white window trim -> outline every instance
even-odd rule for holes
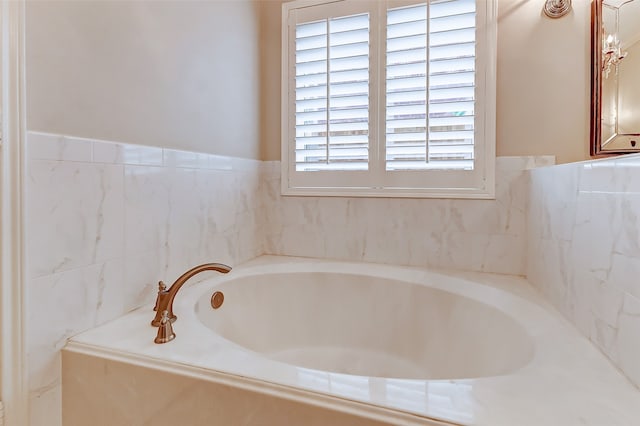
[[[482,141],[476,157],[476,169],[481,172],[480,185],[468,188],[459,187],[393,188],[375,188],[367,186],[340,187],[302,186],[292,186],[291,177],[295,172],[295,168],[291,145],[296,143],[292,135],[296,118],[291,114],[290,91],[296,89],[289,77],[290,62],[295,52],[290,52],[290,38],[291,34],[289,20],[290,10],[330,3],[335,3],[349,0],[296,0],[282,4],[282,69],[281,92],[281,191],[282,195],[301,196],[383,197],[429,198],[495,199],[496,118],[497,38],[497,0],[477,1],[477,11],[478,17],[476,25],[483,37],[477,38],[476,63],[476,81],[485,83],[476,85],[477,89],[485,91],[475,99],[483,99],[482,118],[475,120],[476,141]],[[447,174],[448,170],[419,171],[425,177],[430,174],[428,182],[436,182]],[[383,124],[378,122],[378,113],[371,115],[370,128],[375,130],[371,137],[377,137]],[[383,7],[399,4],[396,0],[376,0]],[[335,176],[327,181],[338,179],[352,172],[333,172],[326,172]],[[378,108],[377,92],[370,91],[371,104]],[[372,68],[373,73],[372,82],[379,78],[379,73]],[[381,51],[371,50],[376,55],[382,55]],[[370,159],[380,155],[372,152]],[[324,172],[306,172],[317,174]],[[378,30],[375,36],[382,33]]]

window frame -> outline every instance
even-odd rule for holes
[[[385,149],[385,121],[381,114],[385,111],[386,77],[386,21],[380,17],[386,15],[386,9],[428,2],[430,0],[374,0],[364,2],[360,0],[296,0],[282,5],[281,151],[281,195],[302,196],[395,197],[422,198],[456,198],[495,199],[496,96],[497,22],[497,0],[476,0],[476,47],[475,90],[474,151],[474,171],[449,170],[387,171],[381,158]],[[370,17],[369,141],[369,170],[360,172],[346,171],[327,171],[299,172],[295,170],[295,76],[290,76],[290,71],[295,68],[295,28],[294,15],[296,11],[311,7],[332,4],[338,9],[352,10],[351,6],[363,9],[378,9]],[[395,181],[397,186],[383,186]]]

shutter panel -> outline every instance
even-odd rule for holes
[[[369,13],[331,18],[309,23],[296,24],[295,57],[295,72],[296,76],[295,93],[295,156],[296,171],[343,170],[368,170],[369,127]]]
[[[476,7],[475,0],[444,0],[431,3],[429,26],[430,30],[429,45],[429,162],[437,169],[457,169],[472,170],[474,166],[475,57]]]
[[[386,170],[473,169],[474,162],[475,16],[475,0],[432,0],[429,5],[425,4],[387,10],[386,89]]]
[[[427,163],[427,102],[427,33],[428,9],[426,4],[387,10],[386,56],[386,170],[395,170],[422,169]]]

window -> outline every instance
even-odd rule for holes
[[[496,0],[432,0],[428,2],[412,0],[350,0],[332,1],[300,0],[283,4],[282,181],[283,194],[316,195],[494,198]]]

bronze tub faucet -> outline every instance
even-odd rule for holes
[[[160,280],[158,293],[154,309],[156,312],[155,318],[152,320],[151,325],[157,327],[170,327],[171,323],[175,322],[177,318],[173,312],[173,304],[175,296],[183,285],[193,276],[201,272],[210,270],[222,273],[226,273],[230,272],[232,268],[226,265],[219,263],[208,263],[194,267],[183,274],[167,289],[166,284]],[[160,342],[156,339],[156,343],[164,343],[173,339],[176,335],[170,332],[167,338]]]

